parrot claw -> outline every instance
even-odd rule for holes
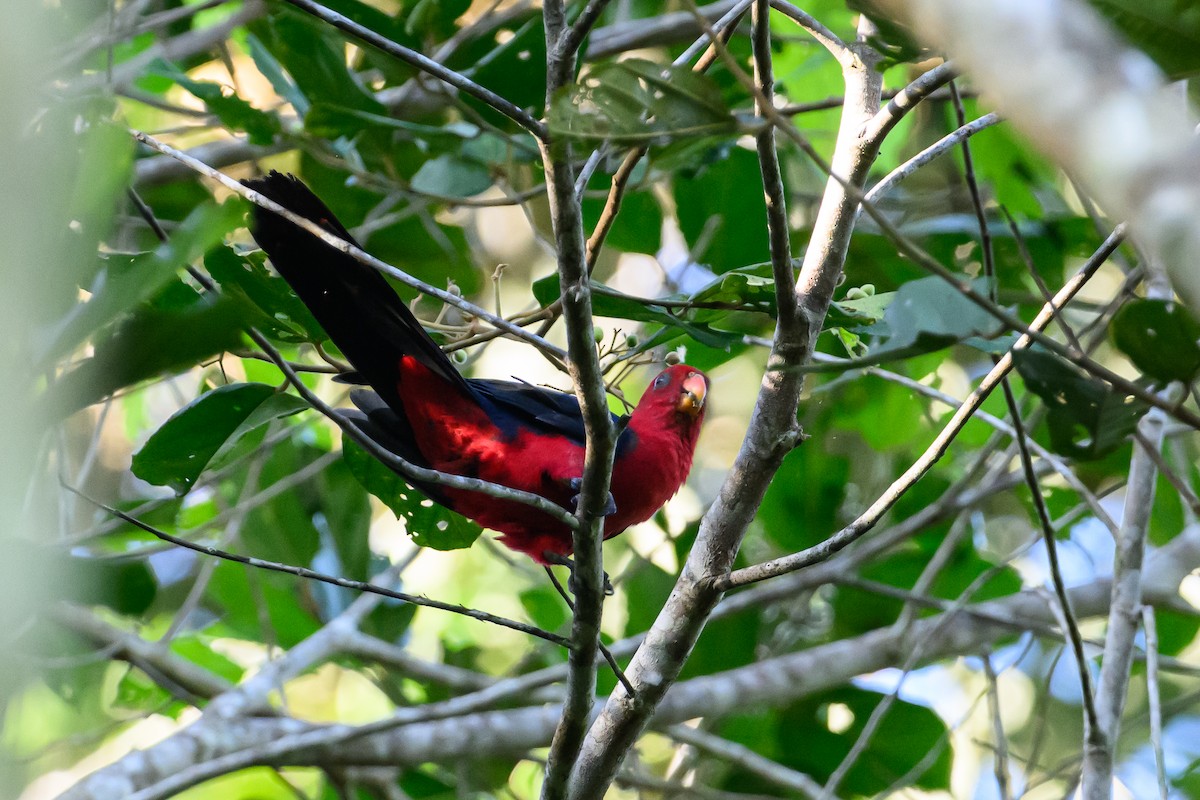
[[[562,566],[565,566],[569,572],[567,587],[571,594],[576,594],[575,577],[575,564],[574,560],[561,554],[547,552],[542,555],[546,563]],[[605,596],[611,596],[615,594],[615,590],[606,571],[602,573],[603,585],[603,591]]]
[[[582,478],[572,478],[569,482],[569,487],[577,493],[571,499],[571,506],[572,510],[577,510],[579,501],[581,496],[579,493],[582,487]],[[617,507],[613,496],[610,491],[606,498],[605,506],[603,510],[603,516],[607,517],[616,513]]]

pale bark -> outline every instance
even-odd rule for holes
[[[1079,0],[878,0],[879,6],[908,20],[913,31],[933,47],[944,50],[997,110],[1036,147],[1080,181],[1114,220],[1129,220],[1135,239],[1163,263],[1179,296],[1194,311],[1200,312],[1200,271],[1195,268],[1194,254],[1200,251],[1200,146],[1194,134],[1195,116],[1179,102],[1179,95],[1147,56],[1127,46],[1098,14]]]

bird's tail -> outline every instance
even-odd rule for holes
[[[396,411],[403,414],[398,383],[401,357],[411,356],[454,386],[470,394],[468,385],[378,270],[364,264],[271,211],[255,205],[250,229],[256,241],[362,378]],[[246,186],[347,241],[356,244],[350,234],[316,195],[295,176],[272,172],[266,176],[244,182]]]

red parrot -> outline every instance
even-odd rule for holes
[[[472,477],[540,495],[570,510],[576,505],[584,461],[585,429],[576,396],[519,382],[464,378],[380,273],[270,212],[255,205],[250,228],[255,239],[356,371],[343,379],[368,385],[375,391],[355,390],[350,397],[359,410],[343,412],[384,448],[417,465],[442,472]],[[612,475],[610,511],[603,528],[606,539],[650,518],[682,485],[690,469],[705,409],[708,379],[699,371],[680,363],[661,372],[643,395],[619,436]],[[527,505],[469,491],[443,487],[403,476],[432,500],[501,534],[501,542],[541,563],[562,563],[572,552],[572,536],[566,525]],[[265,177],[245,182],[248,187],[349,242],[355,241],[324,204],[298,178],[273,171]]]

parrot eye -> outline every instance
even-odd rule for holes
[[[660,389],[668,384],[669,378],[668,373],[664,372],[658,376],[654,382],[654,389]]]

